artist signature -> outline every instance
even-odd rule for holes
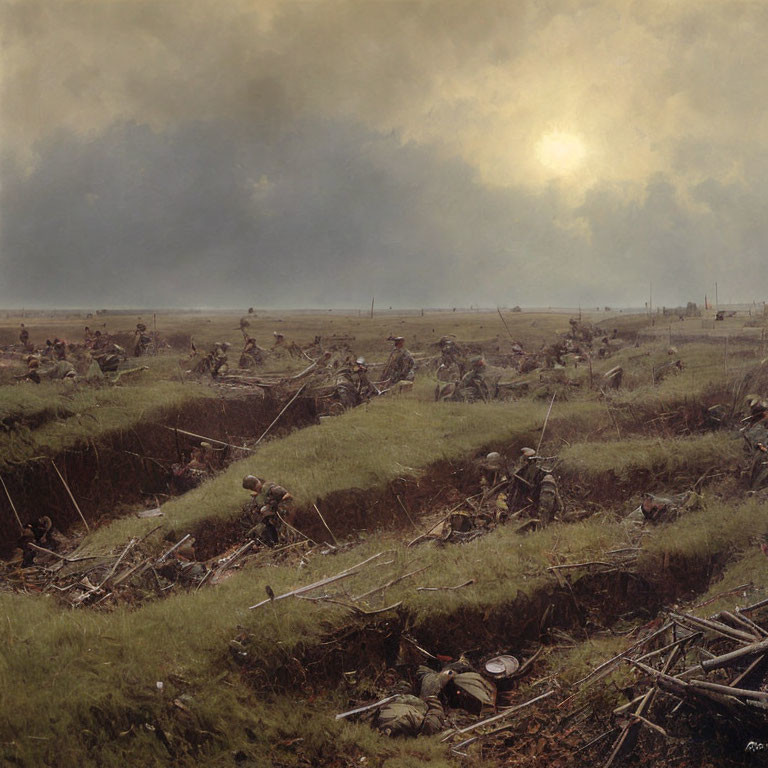
[[[744,750],[749,753],[768,751],[768,743],[764,743],[752,741],[749,741]]]

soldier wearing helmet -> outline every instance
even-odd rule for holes
[[[368,365],[364,357],[358,357],[354,362],[338,372],[336,383],[337,388],[336,393],[340,402],[347,408],[356,406],[379,394],[378,390],[368,377]]]
[[[254,475],[248,474],[243,479],[242,487],[251,492],[251,498],[245,507],[245,518],[249,528],[247,536],[271,547],[276,545],[281,537],[285,538],[292,527],[295,512],[290,507],[290,503],[293,497],[284,487],[274,483],[267,483],[262,479]]]
[[[456,367],[460,379],[466,371],[466,362],[465,357],[462,351],[453,339],[449,336],[442,336],[438,343],[441,353],[439,368],[438,370],[449,372]]]
[[[513,489],[512,496],[515,507],[519,509],[527,509],[531,514],[539,516],[541,527],[551,523],[556,514],[561,513],[563,508],[554,476],[539,464],[542,460],[535,450],[529,447],[523,447],[521,451],[521,458],[512,475],[513,479]]]
[[[487,401],[490,397],[488,386],[485,380],[484,373],[486,366],[485,360],[481,356],[477,356],[470,359],[469,364],[469,368],[459,382],[453,399],[468,401],[475,401],[480,400]]]
[[[389,388],[402,381],[407,382],[413,382],[415,377],[415,361],[412,355],[405,346],[405,339],[401,336],[391,336],[387,339],[393,341],[393,347],[383,373],[383,380],[385,387]]]
[[[538,514],[540,521],[540,525],[544,527],[550,524],[563,510],[563,505],[554,476],[548,473],[542,477],[539,487]]]

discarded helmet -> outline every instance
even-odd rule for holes
[[[255,491],[261,487],[262,481],[258,477],[249,474],[244,477],[242,483],[243,488],[253,491]]]
[[[533,449],[529,447],[524,447],[521,449],[521,453],[524,457],[529,458],[533,457],[536,455],[536,451]]]
[[[485,664],[485,670],[490,676],[496,679],[501,679],[510,677],[515,674],[521,665],[515,656],[505,654],[489,659]]]
[[[496,467],[500,466],[502,462],[502,458],[500,453],[494,451],[487,454],[486,459],[486,465],[490,467]]]
[[[357,366],[367,367],[367,363],[363,357],[358,357],[355,362]]]

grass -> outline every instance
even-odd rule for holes
[[[269,669],[285,665],[304,646],[318,642],[330,622],[341,622],[342,609],[289,600],[251,612],[245,608],[261,597],[266,579],[277,593],[339,571],[382,549],[395,548],[394,571],[403,570],[413,551],[404,551],[395,540],[381,536],[348,554],[315,558],[301,572],[287,566],[256,570],[249,568],[215,588],[176,596],[132,612],[120,610],[108,615],[59,610],[50,599],[0,595],[0,610],[5,615],[0,638],[7,650],[0,663],[1,710],[9,714],[0,737],[7,755],[15,753],[34,765],[56,753],[62,765],[85,753],[90,733],[119,733],[139,728],[141,740],[129,738],[101,741],[90,750],[94,764],[113,765],[138,752],[149,766],[164,751],[135,724],[143,722],[162,723],[173,740],[184,729],[183,717],[173,710],[172,701],[182,695],[203,729],[215,733],[219,749],[234,747],[246,724],[257,732],[261,751],[277,738],[276,729],[289,736],[304,735],[304,717],[271,722],[264,709],[271,709],[243,688],[234,669],[227,663],[227,642],[242,629],[251,635],[250,653]],[[458,609],[491,610],[522,593],[530,593],[547,582],[542,570],[558,536],[555,529],[521,539],[506,529],[467,546],[445,550],[429,547],[416,552],[420,565],[430,566],[419,580],[429,586],[477,578],[477,585],[460,593],[416,593],[413,582],[398,585],[386,595],[387,600],[401,599],[416,621],[447,615]],[[611,543],[614,530],[594,521],[573,527],[560,553],[568,557],[586,557]],[[362,592],[388,578],[384,569],[370,569],[349,582],[349,589]],[[322,711],[325,742],[335,733],[359,733],[358,727],[334,725],[326,708]],[[402,754],[402,749],[383,738],[370,736],[376,749]],[[28,738],[44,734],[50,738],[50,744]],[[164,691],[159,694],[155,681],[164,681]]]
[[[521,538],[508,526],[464,546],[406,548],[391,532],[372,533],[351,552],[308,558],[304,566],[246,567],[218,586],[175,595],[132,611],[122,607],[111,613],[63,610],[49,597],[0,593],[0,712],[0,763],[23,766],[231,765],[235,750],[243,753],[245,765],[323,765],[342,754],[346,760],[395,768],[423,764],[439,768],[455,764],[435,739],[389,740],[363,725],[332,720],[360,691],[342,686],[318,694],[309,685],[290,690],[250,687],[227,651],[234,636],[247,636],[249,652],[272,681],[335,627],[356,622],[342,607],[289,599],[251,612],[246,608],[263,597],[268,582],[277,594],[335,573],[386,548],[391,565],[368,569],[344,583],[350,594],[360,594],[410,569],[426,566],[426,570],[366,602],[371,610],[400,600],[413,633],[442,627],[441,641],[448,649],[496,616],[507,616],[516,599],[556,588],[555,578],[544,570],[553,562],[583,562],[627,543],[627,528],[614,516],[601,513],[579,523],[558,525]],[[237,463],[192,493],[164,504],[163,533],[182,532],[205,519],[227,519],[237,514],[246,498],[239,481],[249,471],[288,486],[302,506],[350,486],[377,490],[398,476],[417,476],[438,462],[537,438],[549,401],[463,405],[431,402],[432,381],[424,375],[410,395],[385,398],[318,425],[264,444],[255,456]],[[722,432],[669,441],[647,438],[596,440],[613,425],[605,405],[578,393],[572,401],[554,404],[544,449],[561,455],[560,471],[600,486],[609,474],[627,482],[640,472],[656,478],[692,475],[711,466],[729,466],[741,456],[741,444]],[[53,451],[122,423],[182,402],[191,389],[156,380],[172,376],[173,356],[154,360],[149,384],[87,391],[0,389],[11,411],[42,414],[35,445]],[[694,565],[716,558],[727,567],[721,585],[745,583],[763,562],[749,549],[751,536],[764,530],[768,516],[756,500],[735,504],[710,496],[676,523],[649,529],[637,566],[642,574],[655,579],[669,558]],[[379,360],[387,356],[387,334],[408,332],[412,349],[428,352],[436,336],[454,329],[461,340],[488,339],[499,333],[498,315],[427,315],[423,317],[331,318],[265,317],[257,321],[260,342],[274,325],[303,343],[314,332],[354,333],[356,351]],[[722,386],[723,371],[709,344],[680,350],[696,378],[671,377],[655,387],[644,381],[649,360],[664,359],[664,350],[653,348],[651,357],[631,361],[632,349],[595,365],[598,373],[624,359],[630,390],[611,395],[612,404],[628,406],[619,423],[644,403],[664,407]],[[93,532],[84,545],[91,550],[111,550],[154,527],[157,521],[125,518]],[[506,315],[513,333],[531,345],[567,327],[567,316]],[[613,654],[615,638],[594,638],[565,657],[573,676]],[[237,316],[224,316],[202,329],[200,338],[217,338]],[[414,587],[455,585],[470,579],[477,583],[457,591],[417,592]],[[181,332],[189,320],[171,317],[162,326]],[[176,753],[172,759],[157,733],[163,732]],[[132,328],[133,317],[105,318]],[[583,367],[567,374],[583,378]]]
[[[571,445],[560,452],[561,463],[558,468],[566,477],[577,478],[582,483],[595,484],[609,481],[628,482],[639,476],[645,478],[650,477],[653,484],[660,480],[667,481],[679,474],[689,478],[700,474],[710,468],[732,469],[743,457],[743,441],[728,432],[715,432],[689,437],[663,440],[659,438],[636,437],[620,440],[587,441]]]
[[[250,637],[249,651],[267,670],[287,666],[301,649],[318,642],[327,628],[349,620],[342,608],[289,600],[249,612],[246,606],[262,598],[265,582],[279,593],[340,571],[378,551],[392,550],[393,569],[369,568],[346,583],[350,594],[359,594],[418,563],[428,569],[417,578],[420,586],[437,586],[477,579],[474,586],[454,592],[416,592],[414,579],[402,582],[368,604],[372,609],[401,599],[417,634],[419,625],[451,622],[453,616],[498,613],[521,593],[529,596],[555,582],[544,570],[555,558],[567,562],[591,560],[626,541],[624,525],[601,515],[577,524],[555,526],[521,538],[508,526],[462,547],[406,549],[390,535],[377,534],[348,554],[311,557],[306,567],[247,568],[215,588],[177,595],[132,612],[121,609],[109,614],[60,610],[49,598],[0,595],[0,639],[7,651],[0,662],[1,709],[10,714],[0,736],[6,755],[16,755],[20,765],[38,765],[57,756],[52,765],[114,765],[141,757],[142,765],[163,765],[164,748],[141,722],[164,728],[173,743],[188,743],[186,714],[172,705],[181,695],[198,728],[215,735],[203,751],[208,765],[217,765],[218,756],[235,748],[265,755],[278,743],[302,736],[318,761],[336,739],[336,748],[395,766],[415,749],[425,761],[441,766],[445,755],[430,740],[407,745],[389,741],[360,726],[334,723],[330,714],[344,706],[339,690],[324,698],[296,702],[279,694],[267,700],[246,688],[227,658],[227,642],[242,631]],[[666,551],[687,559],[740,551],[766,521],[766,514],[755,501],[731,508],[714,500],[674,524],[650,529],[640,570],[652,574]],[[244,734],[247,726],[258,735],[252,745]],[[192,764],[201,757],[181,757],[177,764]],[[581,666],[600,654],[599,642]],[[51,744],[28,738],[44,734]],[[129,730],[133,735],[106,738]],[[164,681],[162,694],[154,683]],[[82,761],[86,751],[92,763]]]
[[[288,666],[301,649],[319,642],[327,628],[349,620],[342,608],[289,600],[249,612],[246,606],[260,599],[268,582],[277,594],[340,571],[378,551],[391,550],[392,568],[369,568],[346,583],[350,594],[358,594],[417,564],[428,569],[418,577],[418,585],[437,586],[477,579],[474,586],[454,592],[415,592],[416,580],[402,582],[368,604],[372,609],[401,599],[417,634],[420,625],[451,622],[453,616],[504,613],[510,601],[555,584],[544,569],[555,557],[568,563],[593,559],[626,540],[623,525],[602,516],[580,523],[554,527],[521,538],[508,526],[462,547],[406,549],[390,535],[377,534],[351,552],[332,556],[314,556],[304,568],[289,566],[244,570],[215,588],[174,596],[132,612],[121,609],[109,614],[60,610],[50,598],[0,595],[0,640],[7,650],[0,662],[1,709],[9,714],[0,736],[5,756],[17,755],[20,765],[112,765],[141,758],[141,765],[163,765],[164,748],[142,722],[163,728],[173,743],[189,743],[187,715],[172,704],[181,696],[198,729],[213,734],[210,744],[202,747],[207,765],[216,765],[217,756],[237,748],[264,755],[278,743],[303,736],[315,756],[327,753],[333,740],[347,754],[359,752],[393,767],[413,749],[437,766],[446,758],[431,741],[403,744],[389,741],[360,726],[334,723],[331,714],[344,706],[341,690],[311,701],[301,693],[265,699],[245,687],[227,657],[227,642],[238,633],[247,632],[251,656],[269,671]],[[674,524],[650,529],[643,568],[653,569],[664,550],[696,558],[707,552],[739,551],[747,539],[746,529],[757,530],[765,516],[757,504],[748,503],[731,511],[713,505]],[[726,520],[716,537],[707,537],[703,528],[717,518]],[[580,664],[588,664],[604,650],[599,641]],[[244,728],[254,729],[256,742],[249,744]],[[689,541],[700,530],[700,544],[694,548]],[[183,765],[202,758],[190,756],[177,761]],[[156,681],[164,681],[163,692],[157,690]],[[28,738],[45,736],[51,743]]]
[[[704,499],[700,509],[693,510],[666,528],[668,537],[654,537],[644,545],[643,557],[649,561],[649,567],[665,560],[665,556],[672,555],[683,558],[689,562],[706,560],[730,552],[749,548],[753,539],[768,532],[768,507],[756,497],[737,504],[710,495]]]
[[[291,491],[299,507],[309,505],[333,492],[352,488],[381,489],[390,481],[401,476],[415,477],[435,463],[446,460],[461,459],[485,449],[489,450],[517,440],[535,441],[547,410],[546,404],[528,401],[467,405],[456,403],[422,402],[413,396],[383,398],[277,440],[265,443],[254,456],[234,463],[222,473],[193,491],[163,505],[162,529],[182,534],[203,520],[226,520],[238,514],[247,497],[240,484],[243,475],[252,473],[282,485]],[[135,535],[142,535],[156,525],[158,521],[124,518],[99,529],[85,542],[89,550],[111,549]],[[583,427],[608,419],[603,410],[593,403],[567,403],[553,410],[553,420]]]
[[[96,438],[105,433],[130,427],[146,419],[158,419],[165,410],[179,407],[185,403],[211,394],[210,390],[192,383],[184,384],[167,381],[138,381],[128,385],[116,387],[88,387],[79,385],[72,388],[63,383],[42,384],[38,387],[24,386],[0,389],[0,413],[23,420],[13,428],[0,434],[0,471],[7,470],[14,465],[41,455],[52,456],[63,450]]]

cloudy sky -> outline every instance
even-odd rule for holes
[[[225,0],[3,0],[0,54],[0,304],[74,306],[366,306],[374,293],[379,304],[396,306],[543,305],[643,305],[652,282],[655,304],[702,301],[718,281],[721,301],[768,299],[768,45],[768,2],[715,0]]]

